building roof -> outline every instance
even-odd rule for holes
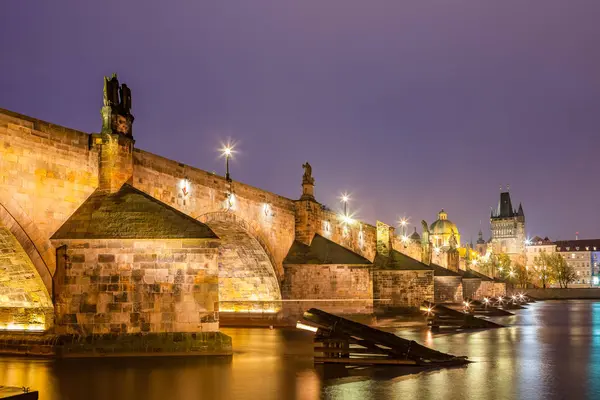
[[[414,232],[411,234],[410,239],[416,241],[420,241],[421,239],[420,235],[417,233],[416,226],[414,229]]]
[[[491,214],[491,218],[505,218],[520,217],[524,217],[523,205],[519,204],[518,212],[513,208],[510,194],[507,190],[506,192],[501,192],[499,202],[496,210],[492,210]]]
[[[217,238],[216,234],[206,225],[169,206],[128,184],[124,184],[118,192],[108,193],[96,190],[53,235],[51,239],[142,239]]]
[[[434,276],[451,276],[460,277],[462,276],[458,273],[454,271],[448,269],[439,265],[431,263],[430,267],[432,267],[434,271]]]
[[[360,265],[372,265],[369,260],[354,252],[316,233],[310,245],[310,246],[298,241],[294,241],[282,264],[325,264]]]
[[[583,239],[581,240],[557,241],[554,243],[556,246],[556,250],[560,252],[572,251],[600,251],[600,239]]]
[[[447,219],[447,213],[442,209],[438,214],[438,219],[430,225],[430,233],[433,235],[451,235],[453,231],[455,235],[459,234],[456,224],[451,221]]]
[[[432,270],[433,268],[415,259],[396,250],[392,249],[388,258],[379,254],[376,257],[374,263],[377,267],[381,269],[394,270]]]
[[[529,246],[548,245],[553,245],[554,243],[548,237],[542,238],[540,236],[536,236],[530,240],[531,244]]]

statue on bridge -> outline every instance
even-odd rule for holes
[[[314,179],[312,176],[312,169],[311,165],[307,162],[302,165],[302,166],[304,170],[303,180],[303,184],[314,184]]]
[[[421,262],[427,265],[430,265],[432,261],[432,244],[430,238],[430,234],[429,227],[426,221],[422,220],[422,233],[421,240],[422,238],[421,247],[422,252],[421,255]]]
[[[102,116],[102,133],[118,133],[128,136],[132,136],[132,125],[134,118],[131,112],[131,90],[124,84],[120,85],[116,74],[113,74],[110,79],[104,76],[103,105],[101,112]]]
[[[458,243],[455,234],[454,229],[451,230],[451,235],[448,242],[450,250],[453,251],[457,249],[458,245]]]
[[[302,182],[302,187],[303,191],[300,199],[305,200],[316,201],[314,197],[314,179],[312,176],[312,166],[307,162],[302,165],[304,172]]]

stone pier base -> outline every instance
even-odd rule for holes
[[[174,333],[122,334],[104,334],[85,336],[59,335],[46,333],[39,333],[16,332],[0,334],[0,354],[39,356],[55,358],[113,357],[162,356],[197,356],[232,355],[232,342],[230,337],[220,332]]]

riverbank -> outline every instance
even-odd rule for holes
[[[513,293],[524,293],[536,299],[543,300],[565,300],[588,299],[597,300],[595,299],[600,299],[600,288],[548,288],[544,289],[538,288],[540,289],[513,289]]]

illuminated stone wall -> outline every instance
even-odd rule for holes
[[[436,303],[461,303],[463,300],[463,294],[462,277],[458,276],[434,276],[434,297]]]
[[[303,302],[283,302],[287,313],[294,313],[298,315],[312,307],[321,309],[328,312],[342,314],[367,314],[373,312],[373,282],[369,265],[360,266],[352,265],[319,265],[305,264],[301,265],[285,265],[285,280],[282,287],[284,299],[303,300]],[[297,308],[292,311],[289,307]]]
[[[419,261],[421,261],[422,255],[422,247],[420,242],[416,242],[412,240],[403,241],[401,237],[394,235],[393,240],[393,249]]]
[[[53,321],[52,316],[53,308],[51,299],[48,292],[35,267],[22,247],[8,229],[0,224],[0,330],[15,330],[19,329],[42,330],[51,327]]]
[[[89,134],[65,128],[0,109],[0,207],[14,219],[35,248],[25,248],[31,258],[34,252],[43,258],[44,263],[53,274],[55,263],[54,251],[48,239],[95,189],[98,185],[98,153],[88,149]],[[43,277],[49,291],[51,284],[51,277]],[[46,270],[39,273],[48,275]]]
[[[235,181],[231,183],[231,188],[223,177],[195,168],[137,149],[134,152],[134,174],[133,185],[161,201],[195,218],[199,218],[206,214],[229,211],[245,222],[254,237],[258,240],[274,263],[276,273],[280,279],[283,274],[282,262],[294,239],[294,202],[281,196]],[[187,196],[183,194],[182,183],[186,177],[189,183],[186,187]],[[230,189],[233,194],[233,199],[230,204],[226,200]]]
[[[218,268],[217,264],[218,240],[202,239],[136,240],[122,239],[118,240],[69,240],[55,241],[56,246],[67,245],[64,273],[56,283],[56,332],[61,333],[93,334],[108,333],[171,332],[205,332],[218,330]]]
[[[506,284],[501,282],[488,281],[479,279],[463,279],[462,283],[463,287],[464,298],[468,298],[477,300],[481,300],[485,297],[491,297],[506,296]]]
[[[296,239],[308,245],[316,233],[362,256],[370,261],[374,260],[377,249],[377,231],[375,226],[367,224],[357,220],[353,220],[348,224],[341,218],[339,214],[325,208],[321,205],[312,201],[306,200],[296,201],[296,216],[295,223]]]
[[[375,270],[373,273],[373,291],[375,299],[384,300],[389,300],[384,302],[378,302],[377,308],[383,310],[412,307],[417,308],[421,305],[423,301],[434,301],[434,282],[433,271],[429,270],[420,270],[416,271],[402,270]]]

